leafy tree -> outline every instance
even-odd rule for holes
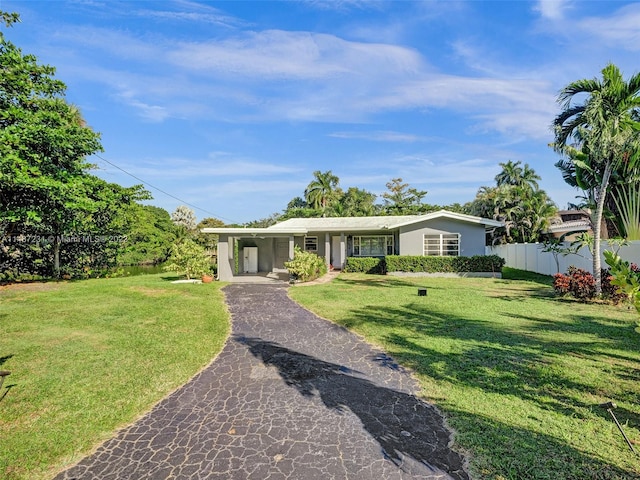
[[[148,194],[140,187],[126,189],[103,181],[87,173],[92,166],[85,160],[87,156],[102,150],[98,134],[87,126],[76,107],[68,104],[64,98],[66,87],[64,83],[54,78],[55,68],[45,65],[39,65],[35,56],[25,55],[0,32],[0,232],[2,263],[9,257],[13,260],[28,259],[30,263],[20,265],[29,269],[24,272],[33,272],[37,267],[42,274],[50,274],[45,264],[52,262],[54,275],[60,274],[62,250],[73,251],[72,259],[76,266],[82,261],[94,265],[110,251],[116,255],[117,248],[110,249],[106,242],[84,241],[81,234],[96,233],[105,238],[124,222],[117,219],[121,206],[136,199],[146,198]],[[48,241],[17,246],[8,244],[19,235],[46,235]],[[0,13],[1,20],[9,26],[19,18],[17,14]]]
[[[167,211],[159,207],[135,203],[131,205],[129,214],[132,218],[127,235],[127,239],[124,251],[119,259],[119,265],[158,264],[164,262],[169,256],[171,247],[176,238],[176,229]]]
[[[218,235],[206,234],[202,233],[200,229],[207,228],[215,228],[224,227],[225,223],[217,218],[207,217],[202,220],[197,224],[196,242],[203,246],[209,252],[217,252]]]
[[[281,220],[281,215],[278,213],[273,213],[267,217],[249,222],[245,224],[246,227],[257,228],[265,228],[275,224],[276,223]]]
[[[299,196],[292,198],[292,200],[287,204],[286,210],[301,208],[305,208],[307,207],[307,203],[305,199]]]
[[[305,191],[305,198],[308,206],[321,210],[322,216],[326,216],[328,206],[334,198],[334,191],[338,186],[339,182],[339,178],[330,171],[323,172],[319,171],[315,171],[313,174],[315,179],[310,182]]]
[[[185,238],[180,241],[173,244],[171,248],[171,254],[166,265],[162,268],[167,271],[172,271],[179,274],[184,274],[188,280],[211,272],[211,262],[203,247],[190,238]]]
[[[640,107],[640,74],[633,75],[627,82],[614,64],[609,64],[602,71],[602,79],[583,79],[570,83],[560,93],[558,99],[564,110],[554,119],[555,133],[554,149],[559,153],[567,155],[574,164],[576,169],[590,173],[599,180],[597,185],[592,185],[596,207],[595,214],[592,220],[594,232],[593,268],[596,285],[596,294],[600,296],[602,289],[600,252],[601,227],[606,197],[611,177],[617,166],[622,163],[635,164],[638,154],[638,133],[640,126],[637,120]],[[581,97],[586,93],[586,99],[581,103],[576,104],[572,103],[576,96]],[[579,151],[588,158],[588,162],[582,161],[575,151]],[[569,144],[572,139],[575,143]]]
[[[386,184],[388,191],[382,194],[386,212],[391,215],[404,215],[420,213],[423,205],[422,200],[428,192],[426,191],[420,191],[403,182],[403,178],[394,178]]]
[[[355,187],[349,187],[347,191],[342,194],[334,205],[334,216],[356,217],[357,216],[371,216],[376,214],[376,208],[375,203],[376,195],[363,189]]]

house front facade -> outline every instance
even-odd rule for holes
[[[218,248],[218,278],[223,281],[231,281],[235,275],[280,271],[284,270],[284,263],[293,257],[295,246],[323,257],[326,263],[336,269],[342,269],[348,257],[380,257],[388,255],[423,255],[464,256],[484,255],[487,228],[501,227],[503,223],[493,220],[441,210],[423,215],[397,216],[303,218],[290,219],[266,228],[204,228],[201,232],[219,235]]]

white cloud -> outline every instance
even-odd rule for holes
[[[591,38],[606,42],[609,45],[632,51],[636,51],[640,50],[640,4],[636,3],[624,6],[608,17],[591,17],[581,20],[578,25],[582,32],[591,36]]]
[[[378,75],[383,72],[397,76],[417,71],[422,68],[422,60],[419,54],[412,49],[384,44],[349,42],[333,35],[304,32],[293,32],[278,30],[270,30],[259,32],[248,32],[241,36],[221,41],[202,43],[181,43],[173,50],[167,53],[170,62],[188,70],[216,72],[222,74],[264,80],[276,80],[289,79],[293,80],[328,79],[349,75],[363,77],[368,74],[378,71]],[[386,65],[384,70],[378,69],[382,65]]]
[[[137,65],[148,65],[133,75],[120,65],[118,70],[84,64],[75,68],[89,79],[110,85],[118,98],[137,110],[144,119],[159,122],[171,117],[190,118],[207,116],[228,121],[252,120],[257,121],[272,120],[362,122],[370,119],[372,115],[392,111],[437,108],[454,110],[478,121],[477,128],[511,134],[523,135],[539,139],[547,136],[549,119],[557,112],[554,89],[548,81],[516,77],[513,73],[483,72],[475,77],[448,75],[436,72],[421,54],[413,49],[395,45],[347,41],[334,35],[274,30],[247,32],[220,41],[176,43],[168,39],[140,39],[123,32],[88,28],[57,38],[79,49],[104,50],[111,56],[135,61]],[[380,141],[413,141],[410,137],[377,134]]]
[[[537,4],[534,7],[534,11],[537,11],[543,18],[554,21],[563,19],[565,12],[569,7],[572,1],[568,0],[538,0]]]
[[[145,179],[157,178],[178,179],[218,179],[222,177],[261,177],[263,182],[272,183],[271,179],[267,181],[264,177],[296,173],[301,171],[300,167],[295,167],[279,164],[260,162],[238,158],[230,154],[222,152],[214,152],[204,159],[168,158],[157,160],[142,160],[114,162],[130,173]],[[107,167],[107,171],[111,168]]]
[[[121,94],[120,96],[126,104],[138,110],[139,116],[148,121],[155,123],[162,122],[170,116],[168,110],[163,107],[155,105],[150,105],[135,99],[129,94]]]
[[[410,143],[427,140],[426,137],[398,132],[390,131],[354,132],[343,131],[341,132],[334,132],[329,134],[328,136],[336,138],[374,141],[387,142],[399,142]]]

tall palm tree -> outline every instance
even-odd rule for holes
[[[518,185],[522,176],[523,170],[520,166],[521,162],[520,161],[514,162],[510,160],[505,163],[498,163],[502,167],[502,171],[496,175],[495,179],[497,186],[508,185]]]
[[[537,174],[535,172],[529,165],[525,163],[522,173],[519,186],[529,186],[536,191],[539,187],[538,181],[542,178]]]
[[[326,214],[326,210],[331,198],[332,194],[339,183],[339,179],[336,175],[335,177],[330,170],[325,172],[317,171],[313,173],[315,179],[310,182],[305,191],[305,197],[307,204],[314,208],[321,210],[323,218]]]
[[[561,154],[566,154],[567,150],[576,149],[588,154],[589,162],[573,162],[579,167],[599,173],[599,184],[594,185],[596,208],[595,216],[592,221],[594,232],[593,272],[596,283],[596,294],[601,294],[601,274],[600,249],[601,227],[605,201],[611,175],[618,164],[622,162],[634,163],[638,154],[638,134],[640,127],[637,117],[640,106],[640,74],[634,75],[626,82],[619,69],[613,64],[608,64],[602,71],[602,79],[583,79],[570,83],[560,93],[558,99],[564,110],[554,119],[555,135],[554,149]],[[583,103],[572,104],[575,97],[583,94],[588,94]],[[572,139],[575,145],[568,144]]]
[[[510,160],[508,162],[498,164],[502,167],[502,171],[496,175],[495,179],[497,186],[510,185],[521,187],[529,186],[530,188],[535,189],[539,188],[538,181],[542,178],[526,163],[523,168],[520,161],[514,162]]]

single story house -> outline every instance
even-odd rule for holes
[[[347,257],[372,257],[390,255],[459,255],[464,256],[485,255],[486,229],[503,226],[503,222],[441,210],[422,215],[354,217],[303,218],[290,219],[265,228],[203,228],[201,232],[219,235],[218,248],[218,278],[223,281],[231,281],[236,274],[256,274],[260,272],[283,271],[285,261],[293,258],[295,245],[325,258],[326,263],[336,269],[343,269]]]

